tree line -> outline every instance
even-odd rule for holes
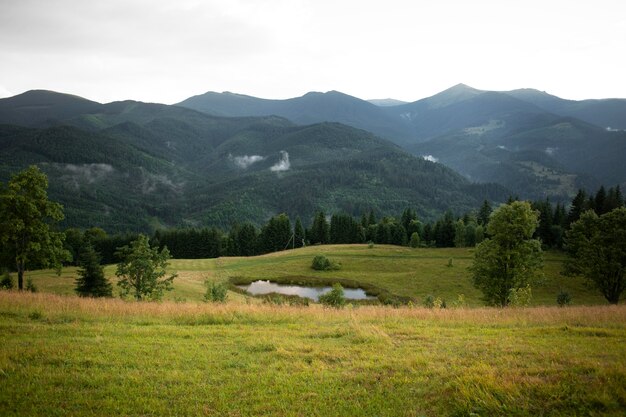
[[[260,228],[248,222],[234,224],[227,233],[217,228],[170,229],[158,230],[150,237],[151,244],[161,249],[167,247],[173,258],[190,259],[214,258],[222,256],[252,256],[305,246],[321,244],[347,244],[370,243],[418,247],[474,247],[486,238],[488,221],[493,210],[491,203],[486,201],[475,211],[456,217],[449,210],[434,222],[422,222],[413,209],[407,207],[398,217],[384,216],[378,219],[373,210],[356,217],[343,213],[328,215],[322,210],[318,211],[306,227],[298,216],[294,222],[285,214],[276,215]],[[561,203],[553,204],[548,200],[531,202],[531,208],[538,213],[538,224],[532,237],[540,240],[544,248],[563,248],[565,234],[586,210],[594,210],[599,216],[624,205],[624,199],[619,186],[607,189],[601,187],[594,195],[580,189],[568,209]],[[65,248],[77,259],[81,247],[88,243],[92,244],[101,257],[104,265],[120,261],[115,254],[117,249],[138,238],[138,234],[132,233],[109,235],[101,228],[93,228],[83,231],[71,228],[66,230]],[[518,199],[511,197],[509,203]]]

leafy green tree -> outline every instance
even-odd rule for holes
[[[411,235],[410,241],[409,242],[409,246],[413,248],[416,248],[420,246],[420,238],[417,232],[413,232]]]
[[[485,301],[490,305],[506,306],[509,301],[510,290],[525,287],[531,282],[542,263],[542,253],[540,240],[531,239],[538,224],[538,213],[532,209],[528,202],[516,201],[500,207],[491,215],[487,228],[488,237],[476,247],[473,264],[470,268],[472,274],[474,286],[483,292]]]
[[[80,267],[78,270],[78,277],[76,280],[76,286],[75,290],[78,295],[85,297],[112,297],[112,288],[111,284],[106,278],[104,274],[103,268],[100,264],[101,257],[95,250],[92,245],[88,243],[83,248],[79,256],[78,263]]]
[[[207,288],[203,299],[207,302],[219,302],[221,303],[226,302],[228,289],[224,283],[217,283],[209,280],[205,280],[205,285]]]
[[[466,245],[466,227],[463,221],[464,220],[459,219],[454,225],[455,229],[454,240],[454,246],[457,247],[465,247]]]
[[[335,283],[332,288],[330,292],[323,294],[319,297],[319,302],[324,305],[336,308],[338,309],[343,307],[346,303],[343,287],[339,283]]]
[[[571,229],[566,235],[566,247],[568,254],[568,259],[566,263],[566,272],[572,275],[581,275],[600,291],[609,303],[617,304],[626,286],[626,208],[622,207],[600,216],[591,210],[582,214],[579,220],[572,224]]]
[[[137,239],[131,242],[130,246],[126,246],[119,248],[117,254],[122,260],[117,266],[116,276],[120,277],[118,284],[122,290],[121,295],[124,296],[130,294],[137,300],[142,300],[146,298],[158,300],[162,297],[163,291],[172,289],[172,283],[177,274],[172,274],[168,276],[166,270],[170,256],[167,246],[160,251],[156,248],[151,248],[147,236],[140,234]]]
[[[71,254],[63,247],[64,233],[53,232],[53,225],[64,218],[62,206],[57,203],[49,201],[47,195],[48,181],[46,175],[34,165],[12,176],[7,186],[0,187],[0,243],[2,247],[2,252],[7,254],[15,264],[18,277],[18,290],[24,290],[24,272],[30,266],[46,267],[53,266],[60,275],[62,261],[70,261]]]

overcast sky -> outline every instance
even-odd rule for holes
[[[46,89],[75,94],[101,102],[130,99],[171,104],[207,91],[229,91],[267,98],[290,98],[312,91],[336,90],[365,99],[390,97],[413,102],[461,82],[480,89],[501,90],[531,87],[570,99],[626,97],[626,0],[375,0],[172,0],[0,0],[0,98],[18,94],[30,89]]]

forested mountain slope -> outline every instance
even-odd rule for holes
[[[335,212],[343,210],[355,215],[371,209],[380,214],[394,214],[411,205],[422,217],[430,219],[446,210],[465,211],[478,206],[484,198],[503,201],[510,192],[497,185],[474,185],[448,168],[411,155],[395,145],[368,132],[337,123],[321,123],[301,126],[276,116],[228,118],[212,116],[181,107],[128,101],[103,104],[52,92],[37,92],[0,100],[0,121],[12,123],[0,126],[0,180],[6,181],[10,174],[36,163],[50,176],[50,196],[66,206],[66,225],[82,227],[100,226],[110,231],[149,230],[163,226],[229,226],[234,222],[252,221],[260,224],[276,213],[287,212],[291,217],[301,216],[306,223],[317,208]],[[48,102],[45,118],[34,110]]]

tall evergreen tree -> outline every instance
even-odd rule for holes
[[[597,192],[594,199],[594,209],[598,215],[602,215],[602,214],[606,213],[606,209],[605,204],[607,198],[607,194],[604,186],[602,185],[598,191]]]
[[[303,247],[305,244],[305,240],[306,238],[304,229],[301,221],[299,217],[297,217],[295,222],[294,229],[294,237],[295,247]]]
[[[101,259],[99,255],[91,244],[87,243],[83,248],[79,256],[78,262],[79,266],[78,273],[78,277],[75,282],[76,286],[75,290],[77,294],[83,297],[112,297],[112,288],[111,284],[106,278],[104,274],[103,268],[100,263]]]
[[[328,244],[330,241],[330,228],[325,215],[324,211],[319,211],[316,215],[312,224],[311,229],[310,238],[311,244]]]
[[[583,212],[590,208],[588,204],[589,201],[586,193],[583,189],[579,189],[577,194],[572,201],[567,217],[567,227],[578,220]]]
[[[262,229],[260,237],[262,251],[267,253],[285,250],[289,244],[292,238],[292,231],[290,221],[286,214],[280,214],[280,215],[272,217],[266,225]]]
[[[484,201],[479,211],[477,219],[479,225],[486,226],[489,221],[489,218],[493,210],[491,205],[488,200],[484,200]]]
[[[240,256],[252,256],[258,254],[258,235],[257,230],[255,226],[249,223],[245,223],[239,227],[237,235],[237,239],[238,245],[240,252]]]

